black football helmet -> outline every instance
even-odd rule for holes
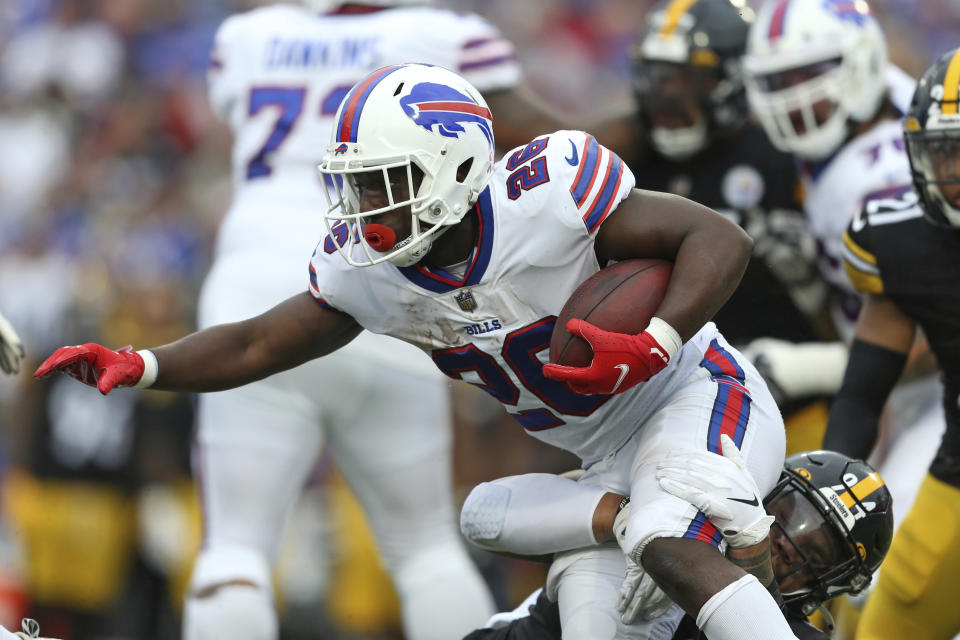
[[[904,133],[912,174],[914,187],[919,196],[927,218],[939,226],[960,229],[960,110],[958,106],[960,90],[960,48],[945,54],[923,74],[915,92],[904,123]]]
[[[843,593],[857,594],[867,587],[889,548],[893,532],[892,496],[880,477],[868,463],[831,451],[810,451],[787,457],[781,480],[764,501],[767,511],[777,518],[770,530],[774,569],[786,606],[798,615],[809,615],[826,601]]]
[[[746,121],[748,112],[741,70],[741,59],[745,51],[747,36],[753,12],[745,3],[726,0],[667,0],[649,14],[646,30],[634,48],[632,58],[634,89],[641,126],[652,147],[663,156],[678,160],[690,157],[704,149],[718,135]]]

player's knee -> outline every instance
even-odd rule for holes
[[[712,596],[726,586],[743,576],[742,571],[724,559],[717,549],[706,543],[692,539],[669,537],[661,537],[650,541],[645,547],[640,559],[644,569],[667,594],[687,611],[696,611]]]
[[[276,640],[278,636],[278,621],[269,592],[249,582],[235,581],[211,586],[199,592],[190,594],[185,603],[183,621],[183,640],[211,640],[215,638],[230,638],[234,640]]]
[[[642,568],[660,585],[679,583],[682,579],[682,568],[683,563],[671,538],[657,538],[646,544],[640,557]]]
[[[496,543],[502,533],[510,499],[510,488],[493,482],[485,482],[476,486],[468,496],[461,511],[460,525],[461,531],[466,538],[476,545],[486,549],[496,550]]]

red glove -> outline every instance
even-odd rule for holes
[[[115,387],[124,387],[136,385],[144,375],[145,367],[144,358],[128,346],[116,351],[107,348],[95,343],[63,347],[58,349],[40,365],[33,375],[37,378],[42,378],[59,371],[89,386],[96,386],[101,393],[106,395]]]
[[[661,344],[650,332],[651,327],[637,336],[607,331],[580,319],[570,319],[566,326],[567,330],[587,341],[593,349],[593,359],[589,367],[575,367],[553,364],[544,365],[543,372],[547,378],[566,383],[574,392],[581,394],[612,394],[621,393],[641,382],[646,381],[666,367],[671,357],[680,346],[680,337],[664,321],[658,320],[672,334],[663,339],[668,345]]]

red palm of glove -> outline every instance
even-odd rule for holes
[[[61,372],[87,385],[97,387],[102,394],[107,395],[114,387],[135,385],[141,378],[144,372],[143,358],[128,347],[115,351],[94,343],[59,348],[39,366],[33,375],[37,378],[47,377],[55,372]]]
[[[621,393],[636,385],[649,379],[668,365],[670,356],[667,351],[646,331],[638,335],[609,332],[580,319],[572,319],[567,322],[566,329],[587,341],[593,349],[593,359],[589,367],[575,367],[553,364],[544,365],[543,373],[548,378],[565,383],[578,394],[612,394]]]

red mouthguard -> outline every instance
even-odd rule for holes
[[[390,227],[380,224],[372,223],[363,226],[363,230],[364,238],[371,248],[378,252],[385,252],[393,248],[396,243],[396,233]]]

